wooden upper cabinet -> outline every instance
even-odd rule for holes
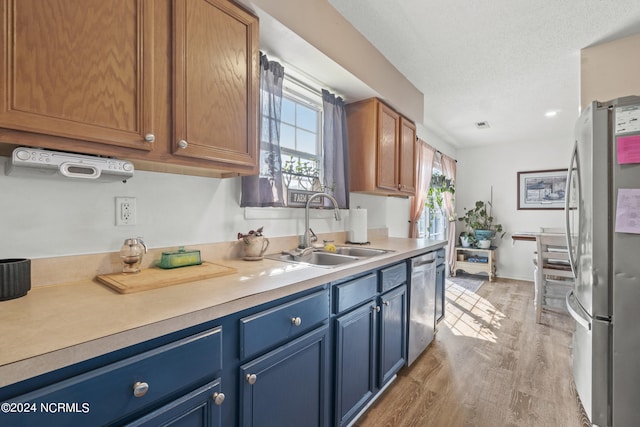
[[[399,119],[400,115],[383,103],[377,103],[378,109],[378,130],[377,153],[377,186],[382,189],[393,191],[398,190],[398,165],[396,160],[398,156]]]
[[[153,117],[151,109],[153,102],[153,31],[151,27],[154,0],[84,0],[80,3],[67,0],[3,0],[3,17],[1,34],[4,53],[0,70],[2,74],[0,85],[0,127],[10,129],[151,151],[153,145],[144,138],[153,139]]]
[[[350,191],[399,196],[415,196],[415,146],[416,130],[415,125],[388,106],[375,98],[373,98],[346,105],[348,139],[350,162]]]
[[[400,116],[399,158],[399,191],[413,195],[415,194],[416,186],[416,156],[416,128],[415,124]]]
[[[0,140],[0,153],[5,154],[16,144],[122,158],[133,161],[137,169],[218,177],[255,174],[258,168],[259,63],[258,18],[230,0],[1,0],[0,39],[5,53],[0,58]]]
[[[257,138],[259,103],[259,61],[258,22],[257,18],[225,0],[174,0],[174,139],[172,143],[173,152],[178,155],[223,162],[257,170]]]

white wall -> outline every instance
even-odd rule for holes
[[[125,238],[142,236],[150,247],[155,248],[218,242],[234,241],[238,232],[264,226],[265,235],[273,237],[300,235],[304,227],[304,211],[300,209],[274,212],[270,209],[251,209],[247,212],[239,206],[241,178],[218,179],[139,171],[128,182],[100,183],[66,179],[47,179],[39,177],[14,177],[4,175],[6,158],[0,158],[0,258],[26,257],[34,258],[118,251]],[[351,205],[368,209],[368,228],[388,228],[390,236],[408,237],[409,199],[377,196],[351,193]],[[349,222],[348,211],[343,211],[341,222],[336,222],[331,211],[313,210],[310,224],[316,233],[347,231]],[[137,213],[137,224],[133,226],[115,226],[115,200],[117,196],[136,197]]]
[[[127,237],[143,236],[148,245],[155,248],[228,241],[234,241],[238,232],[263,226],[267,236],[285,236],[301,234],[304,227],[303,212],[297,211],[293,220],[289,217],[281,219],[245,219],[245,210],[239,206],[241,178],[222,179],[208,178],[139,171],[126,183],[96,183],[67,179],[53,180],[40,178],[4,176],[5,158],[0,158],[0,258],[21,257],[33,258],[117,251]],[[115,196],[136,196],[137,212],[137,226],[115,226]],[[342,231],[347,223],[347,215],[338,223],[329,214],[313,216],[312,226],[316,232]]]
[[[464,213],[464,207],[472,207],[476,200],[488,201],[493,187],[493,208],[492,213],[496,222],[502,224],[507,233],[502,240],[497,239],[493,242],[498,246],[497,260],[497,276],[502,277],[527,280],[533,280],[533,266],[532,262],[535,242],[512,242],[511,234],[515,232],[537,231],[541,227],[564,227],[564,212],[559,210],[517,210],[517,173],[523,171],[555,169],[568,168],[572,146],[572,139],[545,142],[492,145],[480,148],[458,149],[457,158],[456,209],[459,217]],[[463,230],[463,224],[459,222],[457,228],[458,233]]]

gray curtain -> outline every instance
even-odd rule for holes
[[[280,143],[280,129],[283,81],[284,75],[284,67],[277,62],[268,60],[267,56],[261,53],[260,58],[260,145],[259,162],[260,170],[258,175],[245,177],[242,178],[242,193],[240,205],[244,207],[278,207],[285,206],[282,178]]]
[[[322,91],[323,103],[323,141],[324,183],[326,187],[325,192],[333,195],[337,201],[340,208],[349,209],[349,163],[347,137],[346,116],[343,99],[334,95],[323,89]]]

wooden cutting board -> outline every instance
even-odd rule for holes
[[[139,273],[116,273],[104,275],[98,275],[97,279],[102,283],[121,293],[132,293],[184,283],[236,273],[238,269],[204,261],[202,264],[198,265],[169,269],[163,269],[155,267],[141,270]]]

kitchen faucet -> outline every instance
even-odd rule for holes
[[[309,213],[310,205],[312,200],[319,197],[326,197],[331,201],[334,206],[334,214],[336,221],[341,220],[338,205],[338,203],[334,197],[326,193],[313,193],[308,199],[306,203],[305,210],[305,225],[301,249],[305,249],[310,247],[310,240],[309,236],[310,228],[309,221],[310,223]]]

